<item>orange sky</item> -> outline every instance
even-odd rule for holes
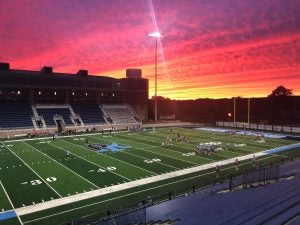
[[[53,66],[55,72],[75,73],[80,69],[88,69],[90,74],[112,76],[118,78],[125,77],[125,68],[142,68],[144,77],[150,80],[150,96],[153,95],[154,83],[155,39],[148,37],[149,33],[158,28],[165,36],[160,40],[158,56],[158,95],[176,99],[218,98],[238,96],[247,97],[259,97],[266,96],[280,84],[292,90],[295,95],[300,95],[300,0],[251,0],[213,0],[209,1],[195,0],[174,0],[170,1],[158,0],[113,0],[109,1],[97,0],[90,1],[72,0],[30,0],[1,0],[0,5],[0,41],[0,61],[10,63],[12,68],[34,70],[39,70],[41,65]]]

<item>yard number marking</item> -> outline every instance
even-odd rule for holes
[[[190,152],[188,153],[183,153],[182,155],[187,157],[191,156],[195,156],[195,152]]]
[[[149,160],[148,159],[146,160],[144,160],[144,162],[150,164],[156,162],[161,162],[161,159],[155,158]]]
[[[29,183],[34,186],[35,185],[39,185],[43,183],[44,182],[38,179],[36,180],[31,180]],[[57,178],[55,177],[49,177],[45,179],[46,181],[51,183],[52,182],[58,181],[57,180]],[[28,184],[28,182],[23,182],[20,184]]]
[[[117,168],[113,166],[110,166],[105,169],[100,168],[96,171],[98,172],[102,172],[103,173],[109,171],[113,171],[117,170]]]

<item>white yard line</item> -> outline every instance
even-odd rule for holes
[[[0,184],[5,194],[13,209],[14,211],[15,209],[15,208],[6,190],[2,183],[1,179],[0,181]],[[20,217],[16,211],[15,212],[17,217],[21,225],[23,225],[23,223],[21,219],[20,218]]]
[[[189,151],[192,149],[186,148],[185,146],[181,146],[177,144],[179,143],[176,143],[172,146],[177,147],[179,147]],[[216,155],[227,158],[232,158],[229,156],[227,156],[220,154],[222,152],[215,152],[214,155]],[[146,139],[142,137],[138,138],[139,137],[135,138],[142,141],[145,141]],[[213,161],[215,161],[204,157],[202,157],[198,155],[197,156],[197,157],[202,158]],[[155,140],[153,139],[157,139],[159,138],[155,138],[151,137],[153,138],[148,138],[152,140],[149,141],[155,142]],[[192,145],[188,143],[188,145],[195,149],[195,146],[192,146]],[[174,151],[176,150],[171,150],[173,151]],[[172,149],[168,149],[170,150]]]
[[[121,162],[139,169],[142,170],[146,171],[152,174],[156,174],[148,170],[137,166],[126,162],[118,159],[116,158],[111,157],[105,154],[103,154],[101,155],[107,158]],[[83,148],[89,151],[95,152],[96,151],[92,150],[89,148],[82,146],[79,145],[71,142],[70,141],[62,140],[63,141],[69,143],[78,147]],[[122,177],[123,177],[123,176],[117,173],[114,174],[116,174]],[[126,179],[130,180],[129,178]]]
[[[5,145],[7,144],[1,143],[12,153],[21,161],[35,174],[51,189],[52,190],[60,197],[62,197],[53,187],[48,184],[48,182],[47,182],[32,168],[22,159],[13,151],[8,147]]]
[[[143,157],[144,156],[137,155],[130,153],[127,151],[123,151],[124,155],[125,154],[131,155],[145,160],[153,160],[150,158],[151,159],[147,158]],[[155,163],[170,167],[177,170],[181,168],[176,167],[163,163],[160,161],[161,162],[157,162]]]
[[[86,159],[85,158],[78,155],[74,153],[70,150],[72,152],[72,156],[73,155],[92,164],[98,166],[100,168],[105,169],[107,169],[93,162]],[[112,171],[108,171],[110,172],[127,180],[127,181],[131,181],[130,179],[116,173]],[[55,145],[49,143],[49,145],[53,146],[63,151],[65,151],[65,150]]]
[[[50,159],[58,164],[68,170],[74,174],[78,176],[92,185],[96,188],[100,188],[100,187],[88,180],[74,171],[62,164],[57,161],[51,157],[46,154],[42,152],[36,148],[25,142],[22,143],[24,143],[30,147],[34,149]],[[47,143],[50,145],[52,144]]]
[[[169,151],[173,152],[177,154],[183,153],[184,152],[179,152],[171,149],[165,148],[163,148],[159,146],[155,146],[145,143],[143,143],[131,140],[123,140],[125,139],[118,137],[114,137],[116,138],[123,141],[131,142],[135,143],[142,144],[149,146],[152,148],[159,148],[163,150],[164,151]],[[192,164],[197,165],[201,165],[201,163],[197,163],[188,161],[183,159],[174,157],[175,156],[166,155],[155,152],[137,147],[135,147],[135,148],[155,154],[160,155],[171,158]],[[200,156],[197,157],[215,162],[213,161],[215,160],[205,158]],[[101,139],[93,137],[94,139],[101,140]]]
[[[181,170],[176,171],[142,179],[121,184],[109,187],[87,192],[61,198],[42,203],[38,203],[38,204],[16,209],[17,212],[20,216],[35,212],[40,211],[59,206],[79,201],[87,199],[120,191],[148,184],[155,182],[164,180],[175,177],[189,174],[194,172],[198,172],[204,170],[217,167],[215,165],[226,165],[235,162],[235,158],[231,158],[233,159],[228,159],[221,161],[211,163]],[[241,161],[246,160],[252,158],[254,154],[257,157],[262,156],[267,154],[259,151],[258,153],[246,155],[238,158],[240,162]]]
[[[122,151],[122,153],[123,153],[135,156],[141,158],[145,160],[152,160],[147,158],[146,158],[142,156],[133,154],[128,152],[129,151]],[[166,166],[171,167],[175,169],[180,169],[180,168],[169,165],[161,162],[156,162],[159,164],[161,164]],[[93,137],[93,139],[100,140],[101,140],[101,139]],[[139,149],[143,150],[143,149],[136,147],[134,147],[132,148]],[[157,173],[152,172],[152,173],[157,174]],[[152,154],[154,154],[153,152]]]

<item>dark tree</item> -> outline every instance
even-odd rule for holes
[[[275,89],[272,92],[268,97],[286,96],[291,96],[293,95],[292,91],[293,91],[292,89],[288,89],[281,85],[279,86]]]

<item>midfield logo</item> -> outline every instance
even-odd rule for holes
[[[130,146],[120,145],[118,143],[114,142],[110,145],[107,145],[104,149],[112,151],[122,151],[128,149],[126,148],[130,148]]]
[[[116,152],[125,150],[129,148],[130,148],[130,146],[120,145],[118,143],[114,142],[113,143],[109,145],[107,144],[97,143],[89,144],[88,146],[94,149],[98,152],[103,153],[111,151],[112,152]]]

